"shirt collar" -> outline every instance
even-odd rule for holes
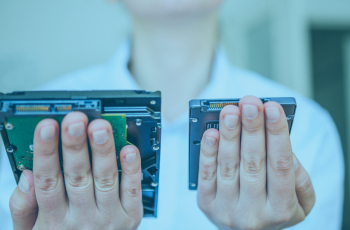
[[[126,39],[119,47],[114,55],[111,59],[108,64],[108,73],[107,75],[110,79],[106,82],[110,82],[111,85],[115,86],[116,89],[125,90],[140,90],[140,87],[132,76],[128,68],[128,65],[130,58],[131,43],[130,40]]]

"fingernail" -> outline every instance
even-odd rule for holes
[[[268,107],[266,108],[265,108],[267,119],[267,120],[271,122],[275,122],[279,120],[280,116],[280,112],[278,108],[276,107]]]
[[[248,119],[255,119],[258,115],[258,110],[257,106],[253,105],[245,104],[242,106],[242,114]]]
[[[126,155],[126,161],[129,163],[133,163],[135,161],[136,157],[136,153],[130,153]]]
[[[68,127],[68,131],[69,135],[73,136],[74,137],[78,137],[82,136],[85,130],[85,127],[84,122],[80,122],[78,123],[69,125]]]
[[[28,181],[24,174],[22,172],[18,186],[21,191],[25,193],[29,193],[30,191],[30,186]]]
[[[299,164],[298,160],[294,154],[293,153],[293,156],[294,168],[296,172],[299,166]]]
[[[47,127],[43,127],[40,132],[40,136],[43,141],[48,142],[52,140],[53,139],[54,139],[56,131],[55,128],[55,126],[45,126]]]
[[[238,121],[238,116],[234,115],[226,115],[224,118],[224,122],[225,126],[229,129],[235,129],[237,127]]]
[[[214,146],[216,142],[216,140],[217,139],[206,136],[206,143],[211,146]]]
[[[99,130],[101,131],[96,131],[92,133],[93,139],[95,143],[100,145],[106,143],[108,140],[109,139],[108,134],[106,130]]]

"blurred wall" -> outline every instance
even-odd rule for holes
[[[350,165],[350,156],[348,143],[350,143],[350,54],[350,0],[344,0],[232,0],[227,0],[221,10],[220,15],[220,38],[226,48],[230,61],[238,66],[251,69],[269,78],[273,79],[298,91],[307,96],[315,98],[320,104],[330,111],[341,133],[345,152],[345,158],[348,169]],[[124,7],[120,4],[116,4],[101,0],[66,0],[54,1],[34,0],[30,1],[16,0],[0,0],[0,92],[8,92],[16,90],[31,90],[48,81],[69,72],[95,64],[107,61],[130,30],[130,19]],[[323,95],[323,89],[328,89],[324,82],[331,82],[332,74],[319,76],[314,70],[318,68],[314,54],[323,50],[314,50],[312,34],[315,30],[326,32],[338,29],[344,36],[338,40],[342,48],[337,52],[341,57],[336,57],[324,55],[326,63],[341,59],[340,69],[333,69],[344,73],[338,76],[338,85],[344,85],[343,94],[338,96],[346,101],[336,106],[331,102],[334,98],[331,93],[320,99],[317,95]],[[347,170],[346,196],[350,197],[350,171]],[[345,205],[345,217],[350,215],[350,202],[347,198]],[[344,218],[344,229],[350,229],[350,218]]]
[[[24,1],[18,0],[1,0],[0,8],[0,91],[7,92],[15,90],[32,89],[43,83],[68,72],[107,60],[127,33],[130,25],[128,15],[121,4],[115,4],[100,0],[47,1],[41,0]],[[238,66],[252,69],[293,88],[308,96],[312,96],[312,90],[309,73],[308,64],[307,42],[305,16],[306,7],[303,0],[289,0],[285,1],[269,0],[249,0],[243,1],[232,0],[226,1],[221,11],[221,38],[227,49],[230,60]],[[7,79],[17,79],[15,84]]]
[[[126,12],[119,5],[100,0],[64,0],[56,1],[34,0],[30,1],[16,0],[0,0],[0,92],[9,92],[15,90],[30,90],[52,79],[72,71],[108,60],[120,42],[127,33],[129,26],[129,21]]]
[[[127,13],[121,4],[116,4],[101,0],[68,0],[54,1],[34,0],[30,1],[16,0],[1,0],[0,5],[0,91],[4,92],[33,89],[43,83],[71,71],[106,61],[112,54],[120,42],[129,33],[130,21]],[[225,2],[220,15],[221,39],[228,52],[229,59],[236,65],[256,71],[267,77],[274,79],[308,96],[313,97],[312,75],[310,59],[309,29],[311,25],[336,27],[349,25],[350,19],[350,0],[247,0],[243,1],[235,0],[230,0]]]

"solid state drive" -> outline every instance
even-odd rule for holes
[[[234,105],[239,106],[239,99],[198,99],[189,101],[189,190],[196,190],[198,183],[199,161],[201,140],[204,132],[209,129],[214,128],[219,130],[219,116],[221,111],[225,106],[230,105]],[[289,97],[276,97],[274,98],[261,98],[263,103],[270,101],[274,101],[279,103],[283,108],[286,115],[290,134],[296,109],[296,102],[295,98]]]

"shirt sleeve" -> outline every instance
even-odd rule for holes
[[[342,216],[344,189],[344,164],[342,147],[339,135],[335,125],[330,115],[323,109],[317,109],[313,116],[303,124],[303,129],[298,131],[304,133],[297,139],[303,139],[302,144],[296,147],[297,151],[293,148],[294,151],[301,163],[308,172],[311,178],[315,190],[316,198],[316,202],[314,208],[304,221],[289,229],[302,230],[310,229],[327,230],[331,229],[334,230],[341,229],[342,223]]]

